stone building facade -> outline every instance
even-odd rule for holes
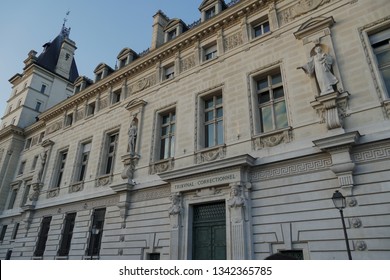
[[[70,78],[70,65],[64,63],[75,50],[74,42],[58,57],[61,70],[43,68],[33,60],[31,66],[46,72],[62,82],[63,98],[72,88],[72,95],[38,113],[36,120],[25,125],[11,124],[5,115],[0,133],[0,214],[1,232],[0,258],[5,259],[261,259],[280,251],[304,259],[347,259],[340,215],[330,199],[337,189],[348,199],[344,213],[353,259],[390,259],[390,63],[390,3],[386,0],[244,0],[227,3],[221,0],[206,0],[199,4],[200,20],[189,26],[179,19],[171,19],[160,10],[154,15],[151,49],[140,54],[126,47],[119,52],[117,66],[113,68],[103,63],[96,67],[94,80],[84,77]],[[26,70],[11,81],[16,89],[35,77],[37,72]],[[10,97],[9,104],[18,98]]]

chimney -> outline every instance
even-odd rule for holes
[[[164,27],[168,24],[169,18],[160,10],[152,17],[154,18],[153,27],[153,32],[152,39],[151,50],[155,49],[162,45],[164,42]]]

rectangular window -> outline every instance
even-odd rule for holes
[[[89,103],[87,107],[87,116],[91,116],[94,115],[95,111],[95,102],[91,102],[93,103]]]
[[[58,165],[57,169],[57,173],[55,183],[55,187],[59,188],[62,182],[64,170],[65,170],[65,166],[67,155],[67,150],[63,151],[61,151],[59,155]]]
[[[25,167],[26,163],[26,161],[22,161],[19,167],[18,175],[22,175],[24,172]]]
[[[18,191],[18,188],[14,188],[11,190],[10,199],[8,205],[7,209],[8,207],[8,209],[12,209],[14,206]]]
[[[160,146],[160,159],[167,159],[173,157],[174,157],[175,139],[176,117],[175,111],[174,111],[172,112],[171,112],[160,115],[161,119],[161,123]]]
[[[390,29],[386,29],[374,34],[369,37],[374,53],[376,57],[378,68],[384,83],[385,87],[387,91],[388,97],[390,97]]]
[[[98,256],[100,252],[100,248],[103,230],[105,215],[106,210],[107,209],[104,208],[100,209],[95,209],[93,214],[92,217],[92,223],[90,231],[90,237],[87,252],[87,256],[91,256],[91,258],[94,256]]]
[[[175,39],[177,35],[176,30],[176,29],[173,30],[168,32],[168,38],[167,36],[168,40],[169,41]]]
[[[38,101],[36,102],[35,111],[41,112],[40,111],[42,103]]]
[[[150,253],[147,255],[147,259],[150,260],[160,260],[160,253]]]
[[[121,89],[117,90],[112,93],[112,104],[116,104],[116,103],[120,102],[121,98]]]
[[[103,73],[98,73],[97,75],[96,73],[95,82],[101,81],[100,80],[102,79]]]
[[[19,225],[19,223],[15,223],[11,238],[11,240],[15,240],[16,239],[20,223]]]
[[[218,94],[204,99],[204,106],[203,110],[204,114],[204,123],[205,147],[211,147],[225,143],[224,142],[223,115],[222,94]]]
[[[50,225],[52,218],[51,216],[47,216],[49,217],[44,217],[42,220],[38,237],[38,239],[35,251],[34,252],[34,256],[38,256],[39,257],[43,256],[46,246],[46,242],[48,237],[48,233],[50,228]]]
[[[122,59],[119,61],[119,68],[121,68],[125,66],[127,61],[127,57]]]
[[[215,17],[216,11],[215,7],[213,7],[205,11],[205,18],[206,20],[212,18],[214,15]]]
[[[104,175],[108,174],[112,174],[112,173],[114,169],[114,162],[117,148],[118,140],[118,136],[119,136],[118,132],[117,132],[107,136],[106,149],[105,163],[103,167],[103,173]]]
[[[36,157],[35,155],[32,163],[31,170],[31,171],[35,170],[39,156],[40,155],[36,155]]]
[[[71,114],[67,114],[65,118],[65,126],[71,126],[73,122],[73,113],[69,113]]]
[[[44,94],[46,90],[47,86],[44,84],[41,85],[40,93]]]
[[[86,173],[89,157],[90,152],[91,148],[91,142],[86,143],[82,144],[81,148],[81,152],[79,161],[78,168],[77,181],[84,181]]]
[[[264,21],[260,23],[256,23],[252,25],[253,33],[253,38],[256,38],[261,36],[269,32],[270,32],[270,28],[269,21]]]
[[[7,225],[3,225],[1,230],[0,237],[0,242],[3,242],[4,240],[7,229]]]
[[[165,80],[174,78],[174,65],[170,65],[170,66],[164,68],[164,76]]]
[[[29,180],[29,183],[26,183],[24,191],[23,198],[21,204],[21,206],[23,206],[27,203],[29,192],[31,187],[31,183]]]
[[[62,234],[62,238],[60,244],[60,246],[58,252],[58,256],[68,256],[71,244],[72,237],[73,235],[73,231],[75,223],[76,213],[70,213],[66,215],[64,222],[64,226]]]
[[[270,131],[287,127],[288,125],[286,106],[283,86],[281,72],[275,72],[270,74],[259,77],[256,81],[256,89],[259,112],[260,122],[260,132],[265,133]]]
[[[29,149],[31,147],[32,139],[33,138],[29,138],[26,140],[25,149]]]
[[[209,47],[205,48],[204,49],[204,60],[207,61],[213,59],[217,57],[217,46],[216,44]]]
[[[41,132],[39,136],[38,143],[41,143],[42,142],[45,135],[45,132]]]

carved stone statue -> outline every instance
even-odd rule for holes
[[[241,195],[240,185],[235,185],[231,187],[231,197],[228,201],[228,205],[233,208],[239,207],[243,207],[245,204],[245,200]]]
[[[319,44],[314,47],[314,52],[315,54],[311,56],[310,60],[304,65],[297,69],[303,69],[305,73],[312,75],[315,74],[316,79],[320,90],[320,95],[325,95],[325,94],[334,92],[333,86],[337,84],[338,82],[337,78],[332,74],[331,70],[333,62],[333,58],[328,54],[324,53],[322,48]]]
[[[40,164],[40,168],[38,172],[37,178],[37,182],[40,183],[42,182],[42,177],[43,173],[47,158],[47,151],[45,151],[40,154],[40,160],[41,160]]]
[[[180,214],[182,208],[181,205],[181,198],[180,194],[172,194],[171,199],[172,200],[172,204],[170,208],[169,209],[169,214],[171,215],[175,215]]]
[[[135,120],[134,119],[131,123],[131,124],[128,131],[129,138],[128,140],[129,152],[131,156],[135,155],[135,150],[137,135],[137,125]]]

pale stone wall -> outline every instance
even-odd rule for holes
[[[279,250],[302,250],[306,259],[346,259],[339,215],[330,198],[335,189],[341,189],[351,202],[345,213],[353,256],[357,259],[389,259],[390,237],[386,230],[389,204],[389,117],[383,104],[383,89],[376,87],[367,60],[370,56],[360,34],[375,22],[386,22],[390,9],[387,1],[360,1],[332,0],[306,11],[299,1],[279,1],[277,5],[253,6],[254,1],[243,1],[225,11],[226,21],[208,21],[180,35],[183,44],[178,51],[173,41],[158,48],[144,58],[140,58],[42,114],[39,123],[26,131],[24,138],[34,137],[45,131],[44,142],[22,151],[19,162],[26,159],[28,172],[7,181],[21,184],[14,209],[1,212],[1,223],[9,225],[0,253],[3,257],[9,248],[13,249],[13,258],[31,259],[36,245],[41,220],[44,215],[53,215],[44,259],[56,259],[65,213],[78,212],[68,259],[83,259],[90,235],[93,209],[107,207],[100,253],[100,259],[145,259],[148,253],[160,252],[162,259],[191,258],[191,222],[190,210],[195,204],[230,200],[230,187],[240,185],[246,204],[237,210],[227,206],[227,259],[248,258],[261,259]],[[338,87],[344,99],[331,117],[342,119],[342,126],[328,128],[329,122],[319,110],[320,102],[315,81],[297,68],[307,62],[312,48],[322,31],[321,42],[335,59],[334,72],[340,81]],[[258,108],[254,84],[255,78],[280,68],[287,109],[288,128],[264,134],[259,133]],[[224,145],[209,149],[202,149],[202,97],[222,91],[223,103]],[[174,108],[176,112],[175,157],[169,161],[157,161],[160,130],[157,114]],[[43,175],[44,181],[37,201],[29,203],[33,208],[18,215],[25,185],[36,178],[38,169],[30,170],[31,162],[46,149],[48,155]],[[122,178],[128,153],[128,130],[134,117],[139,121],[133,184]],[[233,180],[180,190],[184,211],[170,215],[170,196],[178,191],[172,186],[198,183],[201,179],[210,178],[215,182],[227,174],[235,174]],[[101,174],[106,147],[106,134],[119,131],[113,172],[108,177]],[[92,143],[85,180],[81,183],[75,181],[81,146],[86,140]],[[252,24],[268,17],[272,31],[259,38],[252,38]],[[59,152],[68,151],[62,182],[59,189],[53,189],[59,163]],[[204,62],[204,47],[217,44],[218,58]],[[174,78],[161,81],[163,67],[177,62]],[[17,240],[9,242],[12,225],[16,220],[21,222]],[[85,105],[97,100],[94,116],[87,116],[83,112]],[[123,88],[120,102],[112,104],[112,92]],[[312,25],[304,25],[312,19],[320,19],[321,26],[311,33]],[[65,117],[73,113],[73,125],[65,126]],[[352,166],[342,174],[338,168]],[[348,138],[357,130],[356,139]],[[31,223],[27,218],[31,212]]]

